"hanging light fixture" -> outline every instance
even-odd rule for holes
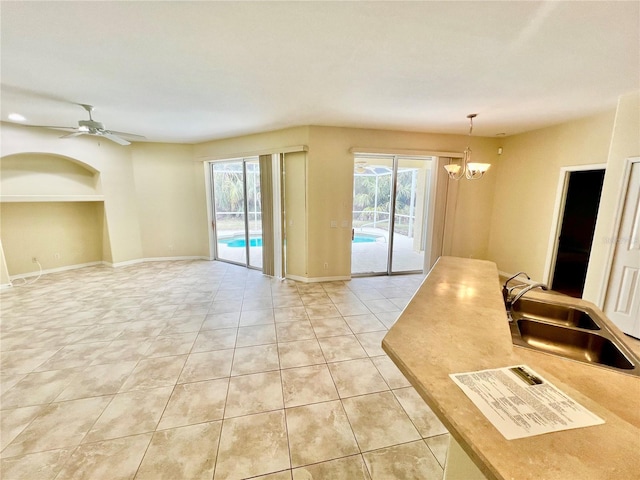
[[[367,161],[359,160],[355,162],[355,173],[359,173],[361,174],[366,172],[366,168],[368,164]]]
[[[450,163],[444,167],[448,174],[450,179],[459,180],[464,176],[470,180],[481,178],[491,165],[487,163],[481,163],[471,162],[471,156],[472,152],[470,146],[468,146],[464,151],[461,164],[454,163]],[[473,127],[473,120],[478,114],[469,114],[467,117],[470,123],[469,132],[469,145]]]

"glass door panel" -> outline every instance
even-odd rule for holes
[[[260,169],[259,159],[245,159],[246,171],[247,213],[247,219],[249,242],[249,266],[262,270],[262,243],[263,239],[262,232],[262,225],[260,187]]]
[[[227,162],[212,162],[212,168],[215,217],[215,226],[217,250],[217,259],[247,265],[246,230],[245,199],[244,174],[243,161],[231,161]]]
[[[392,193],[393,165],[393,157],[359,157],[355,158],[354,181],[354,191],[352,221],[353,230],[352,249],[352,265],[351,269],[353,274],[374,274],[387,273],[388,260],[389,230]]]
[[[393,226],[391,273],[423,271],[427,229],[425,228],[427,219],[426,211],[428,187],[430,183],[430,175],[433,162],[428,160],[404,158],[399,157],[397,161],[395,200],[395,212]]]
[[[390,155],[364,155],[354,158],[353,236],[352,245],[352,266],[351,270],[353,275],[367,275],[418,272],[424,271],[424,259],[427,242],[428,198],[429,187],[432,180],[431,172],[434,164],[434,157],[402,157]]]

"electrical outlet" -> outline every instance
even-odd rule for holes
[[[38,261],[37,257],[32,257],[32,263],[38,263]]]
[[[326,270],[328,269],[328,264],[329,263],[325,262],[323,267],[325,271]]]
[[[60,255],[59,253],[55,253],[54,256],[55,259],[58,260],[62,257]]]

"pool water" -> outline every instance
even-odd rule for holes
[[[229,247],[233,248],[242,247],[246,247],[246,242],[245,238],[233,238],[229,239],[222,239],[218,242],[225,244]],[[249,243],[250,247],[262,247],[262,237],[254,237],[249,239]]]
[[[364,243],[375,242],[377,238],[378,237],[359,235],[357,235],[353,238],[352,243]]]

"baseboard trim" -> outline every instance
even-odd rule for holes
[[[13,275],[9,277],[11,281],[18,279],[35,277],[40,275],[44,275],[52,273],[56,273],[64,271],[73,270],[93,266],[97,265],[101,265],[105,262],[99,261],[94,262],[90,262],[82,264],[77,264],[65,266],[39,271]]]
[[[142,262],[149,262],[170,261],[178,261],[201,260],[211,260],[206,256],[177,256],[173,257],[154,257],[144,258]]]
[[[127,266],[143,263],[145,259],[135,259],[133,260],[129,260],[121,262],[117,262],[113,263],[112,262],[102,261],[103,265],[114,268],[124,267]]]
[[[60,267],[34,272],[29,272],[10,276],[10,282],[19,279],[25,279],[42,275],[84,268],[93,266],[102,265],[113,268],[117,268],[148,262],[192,260],[212,260],[206,256],[181,256],[179,257],[154,257],[139,259],[137,259],[114,263],[105,261],[100,261],[77,264]],[[12,288],[13,287],[12,283],[0,285],[0,290]]]
[[[185,261],[196,260],[213,261],[213,258],[206,256],[176,256],[172,257],[150,257],[119,262],[96,261],[82,264],[78,264],[43,270],[40,272],[31,272],[10,276],[10,281],[18,279],[27,278],[70,270],[74,270],[98,265],[102,265],[113,268],[119,268],[149,262],[176,261]],[[312,277],[305,277],[287,274],[285,278],[280,280],[288,279],[304,283],[332,282],[333,281],[346,281],[351,280],[351,276]],[[0,290],[11,288],[14,286],[11,283],[0,285]]]
[[[287,274],[285,279],[288,279],[305,283],[329,282],[334,281],[340,281],[351,280],[351,276],[345,276],[323,277],[303,277],[295,275]]]
[[[175,261],[202,260],[212,260],[206,256],[174,256],[172,257],[149,257],[113,263],[109,262],[103,262],[103,264],[111,267],[116,268],[128,266],[148,262]]]

